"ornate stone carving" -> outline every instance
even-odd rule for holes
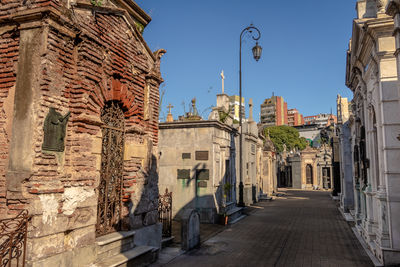
[[[378,13],[385,13],[385,9],[387,2],[387,0],[377,0],[377,3]]]

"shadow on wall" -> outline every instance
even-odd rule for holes
[[[201,173],[206,169],[206,165],[203,163],[198,163],[192,168],[191,173],[193,174],[190,178],[185,181],[186,188],[195,187],[194,194],[193,198],[189,201],[181,208],[175,213],[174,220],[180,221],[183,214],[187,209],[194,209],[198,211],[200,215],[200,219],[201,223],[217,223],[219,219],[218,213],[223,199],[223,195],[222,184],[220,184],[214,195],[214,187],[209,183],[213,183],[211,179],[205,179]]]
[[[158,195],[159,197],[158,183],[159,177],[157,169],[158,163],[157,158],[153,155],[150,156],[151,160],[149,160],[147,169],[141,170],[144,175],[144,183],[142,191],[139,199],[136,205],[132,202],[132,198],[135,198],[135,193],[140,191],[139,185],[135,186],[135,191],[132,193],[128,193],[129,197],[125,198],[127,200],[123,201],[121,229],[124,230],[131,230],[156,224],[158,221]]]

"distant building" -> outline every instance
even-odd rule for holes
[[[301,115],[297,109],[289,109],[287,113],[288,123],[286,123],[290,126],[297,126],[304,125],[304,119],[302,113]]]
[[[304,124],[306,125],[310,125],[315,124],[315,123],[317,116],[315,115],[311,116],[305,116],[304,119]]]
[[[233,120],[239,121],[239,117],[240,117],[239,113],[240,101],[240,97],[236,95],[231,95],[233,96],[229,96],[230,106],[231,110],[230,113],[233,118]],[[242,97],[242,112],[243,120],[245,117],[245,99],[246,98]]]
[[[310,125],[315,124],[318,126],[316,127],[322,128],[328,126],[329,126],[333,123],[331,122],[337,123],[337,117],[334,115],[326,113],[322,113],[317,115],[312,116],[308,116],[304,117],[304,121],[306,125]]]
[[[338,93],[337,98],[337,120],[339,124],[343,124],[343,123],[347,122],[350,116],[349,109],[349,103],[347,98],[345,98],[341,97]]]
[[[274,96],[274,94],[271,98],[265,99],[265,101],[261,105],[260,120],[262,125],[269,126],[273,126],[286,125],[288,124],[287,109],[287,104],[281,96]]]

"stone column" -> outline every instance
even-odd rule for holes
[[[20,40],[18,68],[18,74],[16,78],[16,85],[15,92],[11,142],[9,153],[9,166],[6,174],[8,198],[22,199],[22,182],[29,179],[32,173],[33,162],[35,155],[34,141],[37,137],[35,127],[36,110],[35,105],[39,104],[39,79],[41,68],[40,57],[40,53],[45,43],[45,35],[46,31],[43,31],[39,28],[28,28],[20,30]]]

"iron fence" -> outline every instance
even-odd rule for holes
[[[159,214],[159,220],[162,224],[162,236],[165,237],[171,237],[172,235],[172,192],[168,192],[167,188],[165,192],[162,196],[160,193],[159,198],[158,212]]]
[[[29,217],[27,210],[23,210],[21,213],[14,218],[6,219],[0,221],[0,267],[14,267],[25,266],[26,248],[27,232],[27,228]]]

